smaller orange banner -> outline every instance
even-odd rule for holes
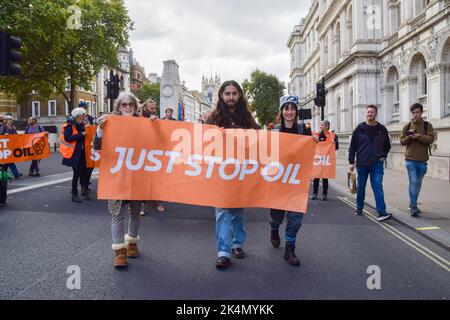
[[[316,145],[314,161],[313,165],[313,169],[311,177],[315,179],[336,179],[336,159],[335,144],[331,142],[327,141],[325,142],[318,142]]]
[[[97,127],[98,126],[94,126],[90,125],[85,128],[86,135],[85,136],[85,152],[86,164],[88,168],[95,168],[100,166],[100,151],[98,151],[94,150],[92,144]]]
[[[0,163],[8,163],[25,162],[39,159],[48,158],[50,155],[50,147],[48,141],[48,132],[40,132],[42,133],[29,134],[0,135]]]

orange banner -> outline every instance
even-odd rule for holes
[[[50,156],[50,147],[48,141],[48,132],[40,132],[42,133],[28,134],[0,135],[0,163],[10,163],[23,162],[40,159],[47,158]]]
[[[335,144],[329,141],[325,141],[323,142],[319,142],[316,144],[316,148],[313,166],[312,178],[319,179],[336,179],[336,159]]]
[[[92,144],[97,126],[90,125],[84,128],[86,133],[85,138],[85,154],[86,164],[88,168],[94,168],[99,167],[100,153],[99,151],[95,151],[92,146]]]
[[[225,208],[270,208],[300,212],[306,212],[315,147],[315,143],[310,137],[274,132],[236,129],[224,130],[214,126],[188,123],[112,116],[105,125],[102,144],[98,195],[99,199],[142,200],[156,200]]]

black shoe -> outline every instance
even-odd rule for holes
[[[271,241],[272,245],[274,248],[278,248],[280,246],[280,242],[279,231],[277,230],[271,230]]]
[[[16,177],[15,175],[15,179],[18,179],[24,175],[21,173],[19,173]]]
[[[410,207],[410,213],[412,217],[417,217],[419,214],[419,210],[417,206],[414,206]]]
[[[33,176],[37,177],[41,176],[39,172],[35,172],[37,173]]]
[[[410,205],[409,209],[411,214],[413,213],[412,211],[414,210],[417,214],[421,214],[422,213],[418,206],[416,205],[417,206],[413,206],[411,207]]]
[[[83,198],[87,201],[91,201],[92,200],[90,196],[89,195],[89,191],[91,190],[87,189],[89,190],[83,190],[81,194]]]
[[[224,257],[219,257],[216,261],[216,268],[224,269],[228,267],[229,267],[230,263],[231,265],[231,260],[229,258],[222,256]]]
[[[290,265],[295,266],[300,266],[300,262],[295,253],[295,246],[287,244],[286,243],[285,255],[284,253],[284,258]]]
[[[242,248],[234,248],[233,250],[232,248],[232,253],[235,258],[241,259],[245,257],[245,253]]]
[[[312,195],[311,200],[317,200],[318,199],[318,195],[317,194],[313,194],[313,197]]]
[[[355,216],[356,215],[362,216],[363,214],[363,209],[361,209],[357,208],[355,212]]]
[[[78,203],[82,203],[81,199],[77,196],[79,195],[72,195],[72,202]]]
[[[327,201],[327,194],[324,194],[323,197],[323,201]]]
[[[6,205],[6,203],[0,203],[0,208],[3,207],[7,206]]]

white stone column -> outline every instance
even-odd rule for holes
[[[98,112],[105,112],[104,105],[105,92],[105,88],[104,81],[105,81],[104,76],[104,69],[102,68],[97,75],[97,108]]]
[[[407,21],[411,20],[414,16],[414,1],[403,1],[403,3],[401,3],[405,6],[406,14],[406,19]]]
[[[428,109],[429,119],[439,119],[445,116],[445,84],[445,67],[441,65],[436,65],[429,68],[427,72],[428,84]]]
[[[341,32],[340,36],[341,40],[341,51],[342,55],[347,55],[349,52],[348,30],[347,23],[348,21],[346,8],[344,8],[341,12],[340,16],[341,26]]]
[[[401,122],[405,122],[409,121],[410,117],[409,115],[410,97],[410,90],[409,77],[405,77],[405,78],[400,79],[399,86],[399,121]]]
[[[325,50],[326,42],[325,44],[325,39],[322,37],[320,40],[320,73],[325,73],[326,71],[327,58],[327,54]]]
[[[393,86],[385,85],[383,85],[381,89],[382,101],[382,106],[381,111],[385,120],[385,124],[392,122],[393,120],[392,114],[393,112],[393,107],[392,109],[393,104],[394,90]]]
[[[334,66],[335,60],[334,58],[335,54],[333,43],[333,30],[330,28],[328,31],[328,67]]]
[[[367,27],[367,22],[365,18],[364,11],[364,3],[365,1],[360,0],[356,0],[354,1],[353,2],[353,6],[354,14],[355,18],[353,22],[354,34],[355,38],[354,41],[363,40],[365,39],[365,30]]]

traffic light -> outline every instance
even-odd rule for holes
[[[113,99],[117,99],[118,95],[119,97],[120,89],[120,83],[119,76],[117,75],[115,75],[113,83],[114,85],[113,95]]]
[[[7,75],[16,76],[21,74],[21,68],[15,63],[19,63],[21,59],[21,53],[17,50],[22,47],[22,41],[18,38],[12,36],[4,32],[0,32],[0,75]]]
[[[322,79],[321,82],[317,83],[316,88],[316,92],[315,105],[320,107],[324,107],[326,104],[326,98],[325,100],[326,95],[326,91],[324,79]]]
[[[117,99],[118,96],[120,92],[120,83],[119,76],[117,75],[112,74],[112,72],[111,70],[110,79],[107,83],[107,97],[110,99]]]
[[[316,86],[316,97],[314,100],[315,105],[319,107],[321,107],[321,119],[323,122],[324,118],[324,108],[326,105],[326,92],[325,81],[323,78]]]

